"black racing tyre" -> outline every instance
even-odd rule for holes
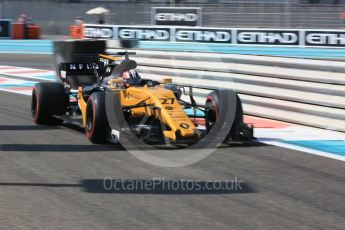
[[[42,82],[40,83],[36,83],[34,87],[32,92],[31,107],[31,111],[33,119],[36,124],[43,125],[57,125],[62,124],[62,120],[55,118],[54,115],[64,115],[66,111],[67,103],[67,98],[64,87],[61,83],[55,82]]]
[[[205,111],[206,123],[206,129],[207,133],[209,132],[214,125],[219,119],[219,99],[218,94],[214,91],[207,96],[206,101]]]
[[[219,121],[219,96],[217,92],[218,91],[213,91],[207,96],[206,101],[205,111],[206,123],[206,132],[208,133],[211,129],[215,123]],[[236,128],[237,128],[239,124],[243,123],[243,111],[241,102],[239,96],[237,95],[236,111],[233,123],[229,134],[228,135],[228,139],[229,137],[233,140],[235,140],[239,139]]]
[[[242,136],[240,134],[238,129],[240,126],[240,125],[244,124],[244,122],[243,117],[244,119],[243,112],[242,103],[238,95],[236,95],[237,99],[236,108],[236,112],[234,120],[228,139],[230,138],[232,140],[238,141],[242,141],[244,140]]]
[[[85,131],[88,138],[92,143],[99,144],[104,143],[106,142],[108,127],[109,127],[107,118],[106,114],[105,103],[105,93],[103,92],[96,92],[92,94],[91,95],[88,100],[86,110],[86,124]]]

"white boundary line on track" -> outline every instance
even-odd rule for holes
[[[259,142],[266,144],[280,147],[294,150],[304,152],[315,155],[321,156],[338,160],[343,161],[345,161],[345,157],[338,155],[321,151],[308,148],[285,143],[277,141],[260,141],[259,139]]]

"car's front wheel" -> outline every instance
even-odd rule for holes
[[[225,108],[229,111],[234,111],[235,113],[234,119],[232,125],[231,123],[231,128],[226,140],[235,140],[233,141],[252,140],[252,128],[248,127],[243,121],[243,113],[242,104],[240,99],[237,94],[234,99],[236,102],[236,108]],[[206,125],[206,129],[207,133],[209,132],[216,123],[220,121],[220,115],[225,115],[220,113],[220,94],[219,96],[220,91],[213,91],[207,96],[205,108]],[[231,98],[227,98],[228,100]]]

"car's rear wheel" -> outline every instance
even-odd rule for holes
[[[57,125],[62,124],[62,120],[55,118],[54,115],[64,115],[66,111],[67,103],[65,89],[61,83],[53,82],[43,82],[35,84],[32,92],[31,107],[31,111],[33,119],[36,124],[43,125]]]
[[[86,134],[89,140],[93,143],[99,144],[102,143],[106,143],[107,133],[109,129],[108,126],[108,122],[106,114],[105,105],[105,93],[103,92],[94,92],[89,98],[87,103],[86,112],[86,126],[85,128]]]

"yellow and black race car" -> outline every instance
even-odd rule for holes
[[[32,115],[35,123],[42,125],[53,125],[65,123],[71,123],[83,127],[89,140],[94,143],[102,143],[107,141],[120,142],[125,137],[131,136],[146,143],[159,143],[164,142],[174,143],[185,142],[192,143],[197,142],[211,134],[218,137],[209,140],[228,141],[249,141],[253,139],[253,130],[251,126],[243,123],[243,114],[241,102],[235,91],[229,90],[214,90],[209,93],[204,104],[197,104],[193,96],[193,86],[173,84],[172,79],[164,79],[160,82],[148,79],[143,79],[136,70],[137,64],[134,60],[130,59],[128,52],[120,52],[115,55],[99,55],[99,63],[60,63],[59,68],[59,76],[62,82],[45,82],[36,84],[32,93]]]

